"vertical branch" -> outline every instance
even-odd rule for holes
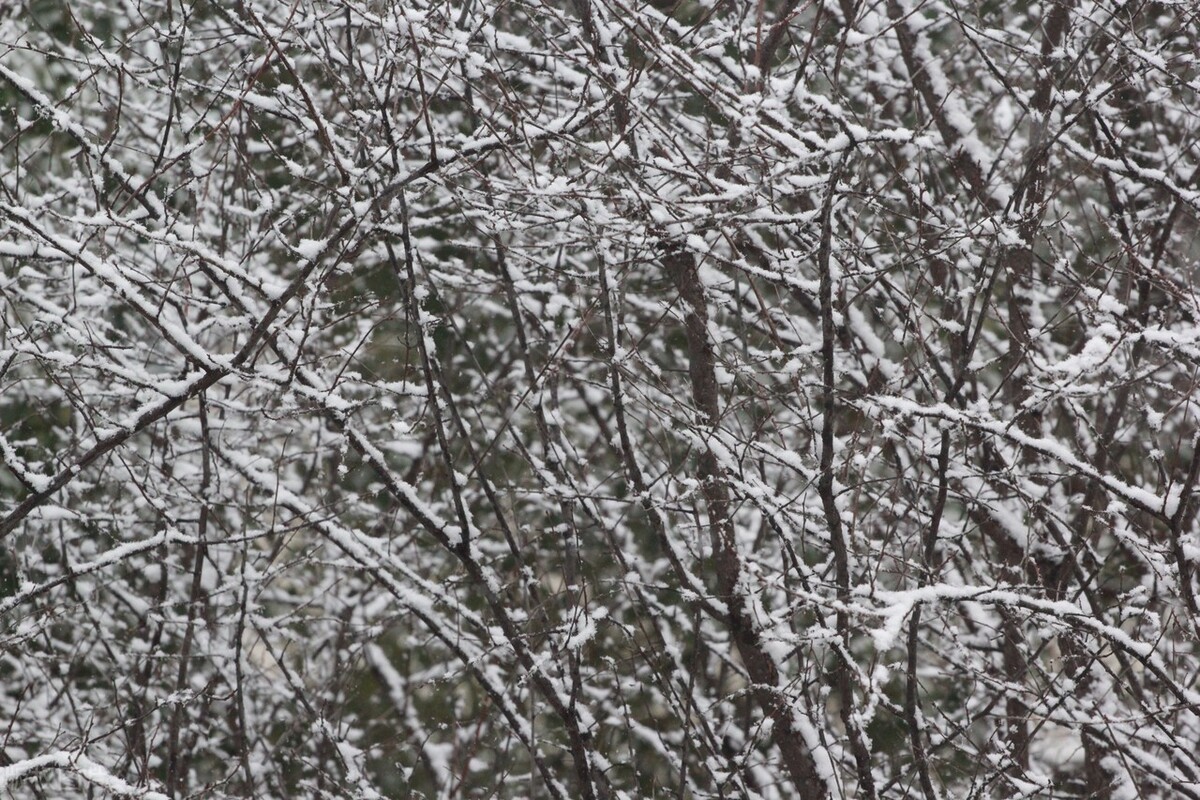
[[[796,788],[805,800],[823,800],[831,795],[827,782],[833,777],[818,770],[813,751],[818,744],[815,733],[794,700],[780,686],[779,667],[765,648],[751,614],[730,508],[730,495],[720,461],[709,447],[704,447],[697,457],[698,473],[707,510],[720,598],[727,606],[726,622],[753,685],[750,691],[764,712],[774,723],[772,734],[783,755],[784,764]],[[685,304],[684,319],[688,351],[688,368],[692,397],[702,426],[712,431],[719,427],[721,415],[716,374],[716,360],[708,330],[707,304],[694,257],[678,247],[664,246],[662,263]]]
[[[447,434],[439,391],[440,383],[435,377],[436,363],[432,337],[428,329],[431,321],[425,309],[422,291],[417,285],[409,229],[407,202],[402,191],[397,198],[401,216],[402,234],[404,241],[404,272],[396,275],[399,286],[408,288],[405,294],[408,302],[410,319],[416,330],[417,351],[419,355],[438,445],[447,471],[452,496],[460,527],[457,548],[462,558],[470,557],[472,524],[462,494],[462,488]]]
[[[531,404],[546,463],[554,479],[563,487],[570,484],[559,454],[564,450],[560,429],[556,423],[552,426],[547,417],[542,399],[545,389],[537,389],[540,375],[534,365],[528,333],[504,247],[497,237],[495,241],[497,264],[512,319],[516,330],[527,381],[532,392]],[[563,544],[563,572],[566,584],[567,612],[571,620],[571,635],[573,635],[585,610],[587,594],[580,575],[579,536],[573,498],[560,494],[558,505],[562,520],[560,527]],[[565,654],[571,682],[570,701],[572,707],[578,701],[582,686],[579,651],[575,648],[567,648]],[[547,364],[545,370],[555,370],[554,366]]]
[[[483,592],[487,603],[497,620],[506,639],[534,684],[562,722],[567,733],[580,791],[586,800],[607,800],[609,793],[607,782],[602,772],[594,768],[592,737],[576,705],[574,695],[564,700],[553,683],[522,643],[524,637],[497,593],[499,584],[478,560],[479,551],[471,536],[472,526],[445,433],[439,391],[442,382],[426,327],[427,320],[417,288],[407,203],[402,192],[398,196],[404,254],[404,272],[396,276],[402,287],[407,284],[410,315],[418,329],[418,352],[421,358],[427,396],[433,410],[438,441],[449,475],[451,490],[461,529],[458,541],[444,540],[475,583]]]
[[[178,670],[176,680],[176,692],[183,693],[187,687],[197,612],[207,596],[202,583],[205,559],[207,555],[207,532],[210,510],[208,495],[212,478],[212,465],[206,395],[202,392],[198,395],[201,455],[201,481],[198,493],[201,503],[198,516],[196,542],[193,553],[193,567],[183,640],[180,646]],[[171,714],[168,739],[167,794],[172,797],[185,792],[186,766],[191,759],[181,756],[180,747],[181,728],[187,703],[185,699],[176,703]]]
[[[837,595],[839,602],[836,620],[839,641],[833,678],[840,701],[840,712],[856,764],[860,791],[868,798],[875,798],[876,792],[870,757],[856,713],[852,679],[853,665],[850,655],[850,618],[846,608],[850,595],[849,551],[834,489],[834,453],[836,442],[835,430],[837,411],[835,356],[836,329],[833,304],[832,231],[832,211],[838,180],[845,163],[844,155],[831,171],[828,188],[821,211],[820,241],[817,256],[818,263],[821,325],[822,405],[821,455],[818,482],[818,491],[827,523],[834,560]]]
[[[926,800],[937,800],[938,796],[932,782],[924,724],[919,697],[918,658],[920,626],[923,606],[919,603],[914,606],[909,624],[907,643],[907,656],[904,712],[908,729],[911,747],[920,785]],[[928,585],[933,580],[932,567],[948,492],[948,468],[950,445],[949,433],[943,430],[937,461],[937,493],[929,526],[924,533],[918,579],[918,588]]]
[[[1025,172],[1013,195],[1013,207],[1022,215],[1019,226],[1020,244],[1001,251],[1009,281],[1007,300],[1009,347],[1005,360],[1010,402],[1018,426],[1030,437],[1042,436],[1042,413],[1026,404],[1030,396],[1029,361],[1033,339],[1031,317],[1028,305],[1032,301],[1034,258],[1033,249],[1045,208],[1046,174],[1050,151],[1048,144],[1049,116],[1053,106],[1054,72],[1050,55],[1060,44],[1068,29],[1070,3],[1065,0],[1053,4],[1047,20],[1042,44],[1041,77],[1033,99],[1034,131],[1026,151]],[[1029,708],[1017,693],[1010,693],[1006,699],[1006,715],[1009,727],[1009,741],[1014,773],[1029,771],[1031,736],[1028,719]],[[1025,637],[1015,615],[1007,612],[1002,615],[1002,657],[1007,678],[1014,685],[1025,685],[1029,666],[1023,653]],[[1013,584],[1023,583],[1022,562],[1027,555],[1003,532],[998,543],[1005,560],[1004,577]],[[1027,449],[1022,455],[1023,462],[1032,467],[1038,457]]]

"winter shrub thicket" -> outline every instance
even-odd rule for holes
[[[281,798],[1099,798],[1200,798],[1197,486],[1199,34],[1194,4],[1131,2],[964,3],[957,0],[442,2],[29,1],[0,9],[0,792],[12,797]]]

